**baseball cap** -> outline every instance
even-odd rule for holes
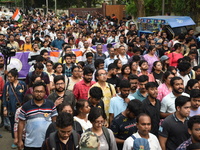
[[[170,58],[166,55],[163,55],[160,59],[160,61],[164,61]]]
[[[96,134],[90,131],[83,133],[80,140],[80,150],[98,150],[99,145],[100,145],[98,137]]]

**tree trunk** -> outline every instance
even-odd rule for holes
[[[87,8],[91,8],[92,3],[91,0],[87,0],[86,2]]]
[[[145,15],[145,11],[144,0],[134,0],[135,3],[137,8],[137,16],[140,17],[144,17]]]

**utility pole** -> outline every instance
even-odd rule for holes
[[[46,14],[48,14],[48,0],[46,0]]]
[[[57,0],[55,0],[55,15],[57,15]]]
[[[162,0],[162,15],[164,15],[165,9],[165,0]]]

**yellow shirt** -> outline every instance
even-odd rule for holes
[[[110,99],[116,95],[116,92],[114,87],[111,83],[110,85],[110,87],[106,81],[106,85],[105,88],[103,88],[99,85],[98,81],[97,83],[93,84],[91,88],[95,86],[98,87],[100,87],[102,89],[103,95],[104,96],[103,99],[105,110],[106,116],[107,114],[107,120],[109,117],[109,111]],[[111,96],[111,92],[112,90],[112,94]],[[90,96],[91,95],[87,96],[90,97]]]
[[[22,44],[20,50],[24,52],[29,51],[33,51],[32,44],[28,44],[24,43],[26,44]]]

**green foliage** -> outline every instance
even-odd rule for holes
[[[127,15],[136,16],[137,14],[137,9],[135,4],[133,0],[130,0],[129,3],[126,4],[126,11]]]
[[[162,10],[162,0],[145,0],[145,8],[146,14],[147,16],[160,15],[160,14]]]

